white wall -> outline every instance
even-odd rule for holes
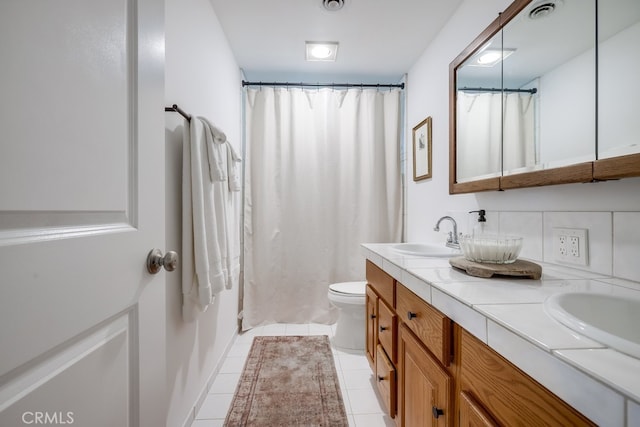
[[[477,203],[473,195],[449,196],[448,191],[449,151],[448,153],[449,83],[448,71],[450,62],[495,18],[498,11],[502,11],[510,2],[509,0],[495,0],[479,1],[466,0],[458,9],[419,59],[408,72],[406,91],[407,106],[406,110],[407,130],[406,134],[407,154],[408,158],[406,175],[409,181],[407,188],[407,241],[440,241],[443,236],[431,231],[438,218],[448,212],[469,210],[476,207]],[[433,117],[432,139],[432,160],[433,178],[415,183],[410,179],[413,175],[411,155],[412,134],[411,129],[429,115]]]
[[[240,71],[209,0],[166,0],[166,68],[165,95],[166,105],[177,104],[190,114],[207,117],[225,132],[229,140],[238,150],[241,146],[241,78]],[[186,323],[182,320],[181,309],[182,302],[180,270],[167,275],[167,331],[168,427],[190,425],[194,412],[194,406],[206,393],[212,373],[216,371],[237,330],[237,320],[239,292],[237,288],[224,291],[216,297],[214,304],[193,323]],[[181,202],[182,118],[177,113],[167,112],[166,117],[166,249],[180,250]]]
[[[449,64],[497,15],[509,5],[510,0],[466,0],[415,64],[409,70],[407,80],[407,147],[411,147],[411,128],[428,116],[433,116],[433,178],[415,183],[410,178],[407,187],[407,241],[443,242],[449,229],[446,224],[438,234],[432,230],[438,218],[447,214],[455,216],[463,232],[473,225],[473,216],[466,212],[483,207],[488,211],[488,224],[495,229],[525,234],[523,255],[538,260],[551,261],[551,227],[564,226],[589,229],[592,264],[585,269],[640,281],[640,268],[628,260],[640,258],[640,217],[640,178],[596,183],[575,184],[460,195],[448,195],[449,121],[448,76]],[[412,151],[407,149],[407,176],[412,177]]]

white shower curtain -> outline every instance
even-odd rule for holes
[[[506,172],[512,172],[522,168],[530,168],[536,164],[536,153],[534,115],[534,101],[536,95],[528,93],[508,93],[504,95],[503,156],[503,170]]]
[[[457,178],[459,182],[475,178],[487,176],[498,176],[501,171],[501,112],[502,102],[500,93],[469,93],[459,91],[457,95],[457,109],[458,113],[457,124]]]
[[[400,90],[383,91],[364,89],[337,90],[331,89],[314,90],[271,88],[246,90],[246,165],[245,186],[243,330],[259,325],[278,322],[297,323],[332,323],[338,317],[327,298],[328,285],[335,282],[365,280],[365,262],[360,253],[360,244],[366,242],[398,242],[401,237],[400,118]]]
[[[536,159],[534,125],[534,94],[516,92],[503,94],[499,93],[469,93],[461,91],[457,95],[459,117],[457,121],[457,162],[458,180],[462,181],[485,176],[499,176],[503,170],[508,171],[535,165]]]

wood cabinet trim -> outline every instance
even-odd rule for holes
[[[594,163],[594,170],[593,175],[595,180],[602,180],[617,179],[640,176],[640,153],[607,159],[597,160]]]
[[[579,164],[545,170],[507,175],[500,178],[500,188],[504,190],[509,189],[573,183],[580,183],[591,182],[593,179],[593,162],[587,162]]]

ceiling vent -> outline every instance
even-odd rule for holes
[[[528,17],[531,19],[539,19],[544,18],[550,15],[555,12],[558,8],[562,6],[562,0],[553,0],[551,1],[544,1],[535,3],[528,13]]]
[[[344,4],[344,0],[323,0],[323,6],[326,10],[331,11],[337,11],[343,8]]]

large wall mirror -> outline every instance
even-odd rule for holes
[[[640,159],[635,153],[640,153],[640,120],[631,118],[639,112],[634,101],[640,96],[640,86],[633,81],[640,64],[640,0],[516,0],[450,64],[450,193],[459,193],[588,181],[640,174]],[[594,165],[605,162],[597,159],[605,159],[620,176],[594,176]],[[618,161],[626,161],[639,170],[619,174]]]

